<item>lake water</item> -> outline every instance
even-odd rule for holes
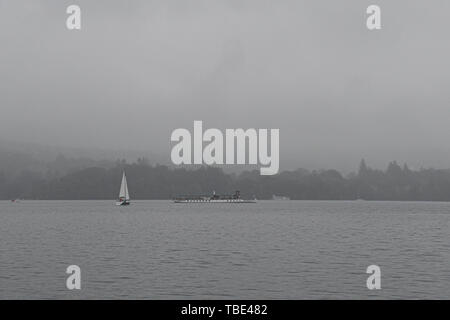
[[[263,201],[254,204],[174,204],[168,201],[134,201],[129,207],[115,207],[113,201],[25,201],[18,203],[0,201],[0,299],[95,299],[387,299],[450,298],[450,203],[414,202]],[[66,267],[73,264],[81,266],[81,290],[66,290]],[[381,290],[368,290],[366,286],[366,267],[373,264],[381,267]]]

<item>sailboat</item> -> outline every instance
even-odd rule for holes
[[[129,205],[130,204],[130,200],[127,183],[125,172],[123,172],[123,175],[120,190],[119,195],[119,199],[116,203],[117,206]]]

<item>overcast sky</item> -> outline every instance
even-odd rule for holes
[[[122,1],[0,0],[0,139],[64,146],[111,149],[131,148],[170,157],[170,134],[174,129],[184,127],[192,130],[193,120],[204,120],[204,127],[229,128],[280,128],[280,169],[297,167],[355,169],[362,156],[371,165],[383,168],[389,160],[407,161],[412,167],[429,166],[450,168],[450,41],[450,2],[446,0],[404,0],[400,1],[364,0],[327,1],[199,0]],[[66,6],[77,3],[82,8],[82,31],[66,30]],[[367,31],[365,10],[369,4],[379,4],[382,10],[382,30]]]

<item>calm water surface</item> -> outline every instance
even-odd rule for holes
[[[81,299],[251,299],[327,299],[450,298],[450,203],[389,202],[279,201],[261,201],[256,204],[237,205],[215,204],[173,204],[168,201],[134,201],[130,207],[115,207],[113,201],[25,201],[18,203],[0,201],[0,299],[7,299]],[[366,288],[366,267],[372,264],[380,265],[382,272],[382,290],[370,291]],[[82,290],[66,290],[66,267],[72,264],[80,265],[82,275]]]

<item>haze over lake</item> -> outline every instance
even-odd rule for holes
[[[366,158],[378,169],[390,161],[406,162],[415,169],[423,167],[449,168],[450,155],[448,140],[450,50],[448,39],[450,2],[443,0],[429,2],[421,0],[376,1],[382,8],[382,30],[368,31],[366,25],[366,8],[374,2],[357,0],[333,1],[192,0],[188,2],[176,0],[136,0],[126,2],[118,0],[77,0],[81,10],[82,30],[66,30],[68,1],[17,1],[0,0],[0,38],[2,42],[0,73],[0,139],[55,146],[115,150],[136,150],[169,160],[171,132],[177,128],[191,128],[194,120],[202,120],[208,128],[280,128],[280,170],[333,168],[341,171],[352,171],[361,158]]]

